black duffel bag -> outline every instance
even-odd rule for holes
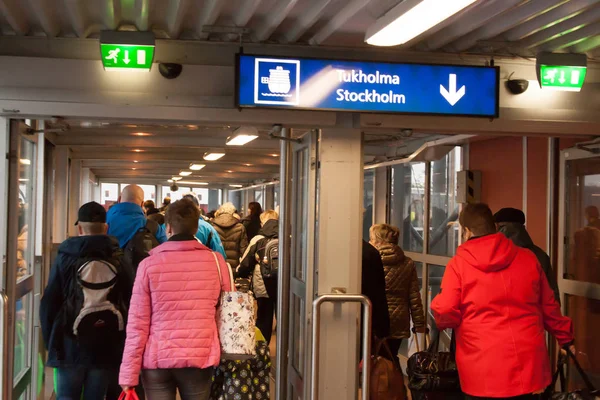
[[[586,389],[581,389],[570,392],[569,393],[567,388],[564,369],[565,367],[567,358],[562,356],[559,357],[557,369],[553,376],[553,381],[546,391],[543,396],[545,400],[594,400],[600,396],[600,391],[596,389],[572,352],[567,349],[567,355],[571,358],[576,369],[586,385]],[[560,382],[561,392],[556,392],[554,391],[557,381],[560,376]]]
[[[409,378],[409,382],[408,386],[411,391],[413,400],[461,399],[464,397],[461,390],[459,376],[455,360],[454,347],[454,333],[452,337],[451,352],[439,352],[439,343],[441,332],[439,332],[430,344],[427,351],[419,351],[411,356],[408,361],[407,372]]]

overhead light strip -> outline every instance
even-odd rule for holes
[[[392,9],[369,27],[366,33],[365,40],[368,44],[376,46],[395,46],[403,44],[422,34],[472,4],[478,0],[405,0]]]

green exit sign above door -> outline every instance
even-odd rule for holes
[[[103,31],[100,37],[100,48],[102,63],[106,70],[143,70],[148,71],[151,69],[155,51],[154,40],[154,35],[149,32],[125,32]]]
[[[154,55],[154,46],[123,45],[111,44],[101,44],[101,50],[102,62],[105,70],[119,70],[132,69],[145,70],[149,71],[151,68]]]
[[[566,91],[580,91],[584,82],[586,74],[586,67],[561,66],[541,65],[540,68],[540,81],[542,89],[550,89]]]

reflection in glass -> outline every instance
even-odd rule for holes
[[[577,358],[583,368],[596,387],[600,387],[600,346],[598,346],[598,333],[600,329],[600,300],[593,299],[572,295],[566,295],[566,303],[568,315],[573,319],[575,336],[575,344],[577,351]],[[581,389],[585,388],[585,384],[573,366],[569,370],[569,390]]]
[[[21,161],[19,164],[19,202],[18,219],[17,268],[17,281],[21,280],[28,276],[32,273],[33,259],[33,252],[32,246],[34,242],[34,231],[33,227],[34,219],[34,187],[35,189],[34,172],[36,167],[35,150],[35,144],[21,137]],[[27,159],[27,163],[22,161]]]
[[[453,256],[459,243],[459,227],[457,222],[459,213],[459,205],[456,201],[456,183],[457,173],[460,169],[462,148],[456,147],[441,159],[431,163],[430,180],[430,221],[429,254],[445,256]]]
[[[274,210],[275,208],[276,210],[280,203],[280,186],[281,185],[277,184],[275,185],[274,186]]]
[[[254,201],[259,203],[260,205],[261,203],[261,207],[264,207],[264,199],[263,190],[262,188],[254,191]]]
[[[589,158],[587,159],[571,160],[566,162],[566,211],[565,220],[566,224],[565,239],[568,243],[565,247],[565,278],[575,280],[600,284],[600,158]]]
[[[441,291],[441,286],[442,280],[445,270],[444,266],[428,264],[428,296],[427,321],[430,332],[430,336],[433,340],[440,333],[437,327],[431,308],[431,302]],[[449,351],[449,347],[451,336],[451,330],[447,330],[441,333],[440,342],[440,347],[441,351]]]
[[[230,191],[229,194],[229,201],[234,204],[237,210],[241,209],[242,203],[242,195],[241,197],[242,192],[240,191]]]
[[[390,224],[399,228],[401,233],[400,244],[403,250],[414,252],[423,252],[423,246],[424,212],[425,188],[425,163],[410,163],[397,165],[391,168],[390,214]]]
[[[30,328],[31,313],[30,309],[32,294],[30,292],[16,301],[15,308],[15,336],[14,359],[14,378],[17,377],[30,366],[29,364],[30,340],[30,336],[31,326]]]
[[[423,263],[421,262],[414,262],[416,270],[419,283],[420,290],[422,291],[422,285],[423,267]],[[409,343],[415,338],[413,337],[410,341],[408,340],[403,340],[400,348],[399,353],[402,356],[406,358],[408,357],[409,345]],[[414,325],[413,326],[412,317],[410,321],[411,330],[411,332]],[[413,350],[416,351],[415,347]]]
[[[307,197],[308,195],[308,171],[307,166],[309,149],[305,149],[298,151],[296,158],[296,163],[294,177],[296,179],[295,186],[296,199],[294,199],[295,203],[295,230],[294,235],[298,239],[294,240],[295,253],[293,269],[295,278],[303,282],[305,278],[306,258],[306,252],[308,217]]]
[[[292,357],[292,364],[301,378],[303,376],[304,360],[304,325],[303,321],[304,309],[304,303],[303,299],[295,295],[292,295],[292,308],[293,312],[292,317],[293,317],[292,326],[292,342],[293,346]]]
[[[363,218],[363,240],[369,242],[369,230],[373,223],[373,212],[374,190],[374,182],[375,174],[373,170],[366,170],[364,173],[364,181],[363,210],[364,215]]]

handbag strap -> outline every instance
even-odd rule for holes
[[[211,251],[212,254],[214,258],[219,276],[219,277],[221,292],[223,292],[223,285],[224,283],[221,270],[220,264],[217,257],[216,253]],[[228,272],[230,283],[230,291],[234,291],[234,285],[233,276],[231,270],[231,269],[228,265]]]
[[[591,392],[595,392],[596,390],[593,384],[581,366],[576,357],[570,350],[571,349],[566,349],[568,355],[572,360],[574,364],[581,377],[586,385],[587,389]]]
[[[381,355],[381,349],[383,348],[389,357],[389,360],[393,363],[396,368],[400,369],[400,366],[398,356],[393,354],[388,344],[388,338],[385,338],[378,341],[377,344],[376,348],[375,357],[377,357]]]

